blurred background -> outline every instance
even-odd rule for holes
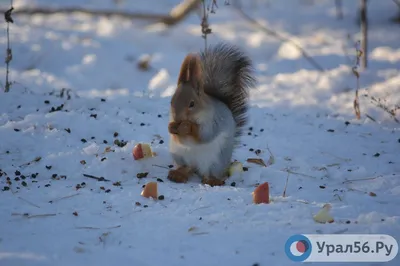
[[[257,0],[248,1],[232,0],[181,1],[175,0],[73,0],[69,1],[53,0],[1,0],[0,5],[3,12],[10,8],[12,1],[14,23],[10,25],[10,44],[14,50],[9,72],[15,87],[22,86],[35,90],[45,90],[66,87],[89,97],[101,95],[129,94],[162,97],[171,96],[181,61],[186,53],[202,49],[207,45],[222,41],[233,43],[240,46],[250,54],[256,63],[260,89],[252,95],[253,103],[260,106],[283,105],[311,105],[337,112],[352,113],[357,82],[354,70],[358,71],[361,102],[370,117],[380,120],[398,116],[399,92],[400,38],[399,27],[400,5],[398,0],[356,0],[352,1],[330,0],[285,0],[279,1]],[[7,40],[5,31],[0,40],[2,45],[1,56],[6,57]],[[4,65],[0,68],[1,77],[5,76],[6,69]],[[357,49],[361,51],[362,55],[357,59]],[[210,32],[205,41],[204,32]],[[3,88],[6,81],[2,78]],[[382,110],[382,103],[387,110]],[[8,23],[3,23],[5,29]]]

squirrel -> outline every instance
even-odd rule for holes
[[[239,139],[242,134],[243,128],[247,123],[248,102],[250,89],[255,87],[256,80],[254,76],[252,61],[238,47],[221,42],[198,53],[188,53],[181,64],[176,89],[170,100],[170,114],[168,128],[170,136],[169,150],[176,167],[168,171],[168,179],[173,182],[180,183],[186,183],[192,174],[196,174],[201,177],[202,183],[212,186],[223,186],[228,176],[228,169],[230,165],[234,149],[240,143]]]

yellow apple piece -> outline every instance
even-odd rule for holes
[[[334,222],[334,218],[330,215],[331,205],[329,204],[325,204],[321,210],[313,217],[316,222],[321,223],[332,223]]]
[[[243,167],[242,163],[238,162],[240,161],[236,161],[232,163],[231,164],[228,170],[228,175],[231,176],[235,174],[235,173],[239,173],[243,172]]]

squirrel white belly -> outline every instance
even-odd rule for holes
[[[175,182],[183,183],[187,182],[190,176],[195,173],[201,177],[204,184],[215,185],[223,185],[227,177],[227,170],[231,162],[233,151],[242,133],[242,128],[247,122],[248,97],[249,89],[255,86],[255,80],[251,61],[237,47],[219,44],[209,48],[201,54],[190,54],[185,57],[180,70],[177,88],[171,100],[170,115],[170,122],[168,128],[170,135],[170,153],[176,165],[176,169],[169,170],[168,179]]]

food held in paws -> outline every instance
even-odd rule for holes
[[[253,202],[256,204],[264,203],[268,204],[270,200],[269,199],[269,186],[268,182],[265,182],[257,187],[252,194],[253,196]]]
[[[153,156],[153,154],[150,145],[145,143],[140,143],[136,145],[135,146],[132,151],[134,159],[137,160],[148,158]]]
[[[158,191],[157,182],[150,182],[146,184],[141,194],[143,197],[157,199],[158,197]]]
[[[228,175],[231,176],[235,174],[235,173],[239,173],[243,172],[243,167],[242,163],[241,163],[237,161],[236,161],[232,163],[231,164],[231,165],[228,170]]]

